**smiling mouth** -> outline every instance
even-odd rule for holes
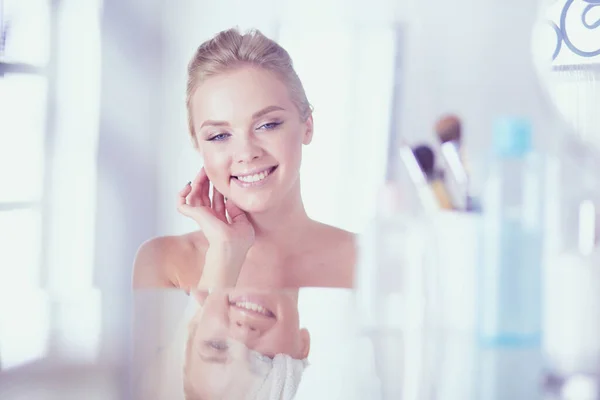
[[[253,184],[258,183],[263,181],[274,172],[278,168],[275,166],[267,169],[261,172],[252,175],[236,176],[232,175],[232,179],[236,180],[243,184]]]
[[[230,305],[236,308],[255,314],[265,317],[271,318],[275,318],[275,314],[271,311],[264,307],[259,304],[246,300],[233,300],[235,301],[230,301]]]

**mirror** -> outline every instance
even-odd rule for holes
[[[534,33],[534,53],[538,62],[543,82],[557,108],[576,134],[587,143],[600,147],[600,115],[597,111],[600,100],[600,3],[596,1],[568,0],[540,1],[540,17]]]

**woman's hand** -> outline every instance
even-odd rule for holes
[[[198,223],[209,243],[209,250],[212,256],[217,256],[231,262],[238,261],[243,262],[248,251],[254,243],[255,231],[246,214],[230,200],[226,201],[223,195],[213,186],[212,202],[209,193],[211,183],[203,167],[192,183],[186,185],[184,189],[179,193],[178,206],[178,212],[192,219]]]

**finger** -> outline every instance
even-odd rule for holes
[[[178,194],[178,205],[182,204],[186,204],[186,199],[187,197],[190,193],[192,189],[191,188],[191,182],[188,182],[185,186]]]
[[[199,172],[196,175],[191,183],[194,185],[198,184],[199,181],[203,178],[204,172],[204,168],[201,168]]]
[[[225,203],[224,196],[217,189],[213,184],[213,191],[212,206],[216,216],[224,222],[227,222]]]
[[[191,289],[190,293],[197,302],[202,306],[205,302],[209,295],[209,294],[208,290]]]
[[[210,199],[206,199],[203,195],[204,186],[208,187],[209,184],[207,175],[206,174],[204,168],[202,168],[192,183],[192,190],[187,200],[189,205],[196,207],[205,206],[210,208]]]
[[[245,212],[242,210],[229,199],[228,200],[225,204],[226,209],[232,223],[236,224],[234,223],[248,222],[247,216]]]
[[[211,183],[206,172],[205,168],[203,167],[201,171],[202,175],[200,182],[200,195],[202,199],[204,205],[205,205],[210,208],[211,202],[209,195],[209,194]]]

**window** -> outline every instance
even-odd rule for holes
[[[9,284],[14,287],[15,279],[23,283],[35,283],[40,269],[41,206],[44,170],[44,143],[46,128],[47,83],[45,71],[48,61],[50,8],[48,0],[0,0],[0,193],[0,287]]]
[[[94,264],[94,216],[100,96],[100,32],[101,0],[75,1],[45,0],[0,0],[0,228],[0,370],[10,369],[47,357],[47,344],[53,343],[53,354],[87,362],[97,356],[101,317],[101,297],[93,282]]]
[[[30,290],[39,287],[42,259],[42,208],[44,191],[45,145],[47,122],[48,89],[47,70],[50,58],[50,44],[51,0],[0,0],[0,328],[0,368],[6,368],[35,358],[44,353],[44,340],[22,341],[19,336],[22,332],[39,330],[39,319],[22,317],[35,311],[34,300],[25,304],[18,300],[31,295]],[[19,303],[17,308],[14,303],[16,298]]]

